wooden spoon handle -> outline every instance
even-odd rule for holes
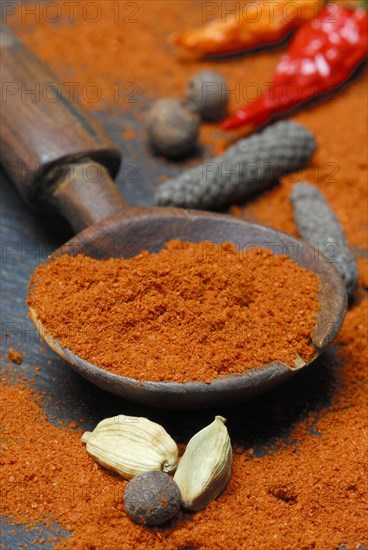
[[[0,143],[1,161],[21,196],[32,205],[50,212],[56,211],[66,217],[76,231],[117,212],[127,204],[112,180],[119,169],[121,158],[120,152],[95,119],[68,98],[68,91],[5,25],[1,23],[0,36],[2,105]]]

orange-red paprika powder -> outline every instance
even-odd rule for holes
[[[32,280],[28,303],[49,333],[81,358],[117,374],[136,379],[184,382],[197,380],[207,382],[221,375],[234,374],[277,360],[285,362],[292,367],[298,355],[306,361],[312,358],[315,349],[308,344],[315,324],[318,307],[318,276],[299,266],[286,256],[277,256],[265,249],[238,250],[232,244],[192,243],[170,241],[163,250],[156,254],[143,253],[131,259],[117,258],[98,260],[81,255],[74,257],[66,255],[38,268]]]

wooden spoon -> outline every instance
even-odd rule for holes
[[[242,251],[255,247],[272,247],[273,254],[286,254],[298,264],[316,273],[321,281],[319,296],[321,305],[311,340],[316,348],[315,359],[332,340],[343,322],[347,303],[345,287],[335,268],[317,250],[286,234],[224,215],[196,211],[164,208],[130,209],[112,181],[119,167],[120,153],[95,120],[70,100],[62,86],[7,28],[1,26],[1,78],[7,89],[2,112],[1,159],[16,187],[25,200],[40,209],[47,209],[65,217],[76,232],[82,231],[54,253],[46,262],[51,262],[62,254],[82,254],[101,259],[112,257],[132,257],[144,250],[159,251],[170,238],[194,242],[211,241],[215,243],[232,242]],[[308,364],[296,354],[293,366],[276,361],[246,371],[241,375],[221,376],[210,383],[194,382],[183,383],[142,381],[116,375],[75,355],[52,336],[37,317],[37,311],[31,309],[30,314],[38,330],[49,346],[79,373],[93,383],[110,392],[145,404],[176,409],[203,407],[232,403],[267,390],[288,379]],[[49,101],[46,91],[60,94],[58,101]],[[37,90],[34,94],[25,95],[23,90]]]

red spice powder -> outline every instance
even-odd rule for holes
[[[276,256],[264,249],[252,249],[242,253],[231,244],[193,243],[170,241],[162,251],[156,254],[143,253],[132,259],[116,258],[102,261],[79,255],[75,257],[64,255],[48,265],[39,267],[32,280],[29,304],[50,334],[79,356],[112,372],[137,379],[185,382],[198,380],[207,382],[218,376],[233,373],[241,374],[245,370],[279,359],[292,366],[298,355],[307,361],[313,356],[314,348],[308,344],[315,324],[318,307],[318,278],[314,273],[300,267],[286,256]]]
[[[23,354],[17,351],[12,348],[9,348],[8,353],[8,357],[10,360],[12,362],[19,365],[20,364],[22,363],[22,356]]]
[[[213,68],[213,62],[196,60],[186,56],[169,44],[168,38],[171,33],[192,28],[203,21],[212,19],[226,10],[220,1],[212,2],[211,6],[202,5],[198,0],[166,0],[123,2],[108,0],[92,4],[87,0],[80,0],[74,3],[56,0],[54,10],[43,8],[39,2],[20,3],[14,16],[6,18],[30,48],[52,67],[73,95],[85,106],[94,110],[109,107],[133,108],[141,103],[142,94],[155,98],[166,96],[181,96],[190,77],[196,71]],[[280,52],[273,52],[274,63],[268,61],[269,53],[246,59],[237,58],[217,60],[216,69],[229,79],[232,104],[256,93],[255,74],[266,78],[265,70],[277,62]],[[244,74],[252,75],[250,85],[243,88]],[[247,0],[237,1],[238,8],[247,5]],[[266,69],[262,65],[266,60]]]

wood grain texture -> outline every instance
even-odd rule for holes
[[[343,321],[347,304],[345,287],[335,268],[317,251],[303,242],[283,233],[224,215],[197,211],[163,208],[131,209],[124,214],[112,217],[83,231],[54,253],[46,262],[51,262],[65,253],[70,255],[83,254],[99,259],[114,257],[132,257],[145,250],[155,252],[163,248],[167,240],[174,239],[194,242],[211,241],[216,243],[233,242],[243,255],[251,248],[259,247],[271,249],[274,254],[286,254],[301,266],[311,270],[319,276],[321,282],[319,296],[321,306],[311,340],[317,349],[315,357],[332,341]],[[230,404],[266,391],[285,381],[308,364],[296,354],[293,365],[288,365],[278,361],[247,370],[241,376],[222,376],[207,384],[199,382],[189,382],[181,384],[170,382],[158,382],[135,380],[111,373],[82,359],[63,346],[49,334],[38,318],[37,311],[31,310],[31,316],[39,332],[51,348],[80,374],[103,389],[125,398],[135,400],[143,404],[177,409],[207,407]]]
[[[42,197],[46,199],[50,189],[59,175],[54,168],[63,164],[77,163],[86,158],[94,161],[106,167],[111,177],[115,177],[120,165],[121,155],[119,150],[96,120],[75,103],[70,100],[66,89],[5,25],[1,24],[0,30],[2,103],[0,148],[2,163],[23,199],[36,206]]]
[[[49,189],[46,196],[42,195],[42,200],[45,204],[45,209],[55,208],[56,212],[68,221],[75,233],[76,233],[129,207],[124,198],[111,178],[106,168],[100,164],[87,159],[76,164],[65,164],[54,169],[59,175],[58,180],[55,176],[55,182]]]

